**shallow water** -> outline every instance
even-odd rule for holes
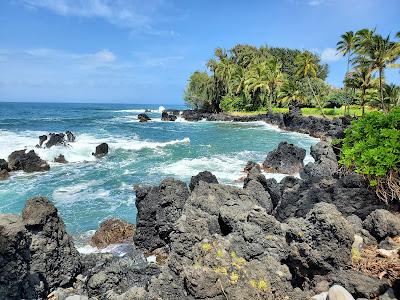
[[[0,182],[0,213],[20,213],[26,200],[30,197],[37,195],[47,196],[54,202],[65,222],[68,230],[75,235],[84,235],[91,230],[97,229],[100,222],[109,217],[118,217],[134,222],[136,213],[133,185],[141,183],[150,184],[157,184],[164,178],[171,176],[188,182],[192,176],[203,170],[208,170],[215,174],[221,183],[232,184],[243,175],[241,171],[248,160],[262,162],[267,152],[275,148],[282,141],[288,141],[306,149],[308,154],[311,145],[317,143],[316,139],[301,134],[285,132],[263,122],[238,123],[228,122],[187,122],[179,118],[176,122],[160,122],[161,113],[158,105],[91,104],[56,104],[0,103],[0,158],[6,159],[12,151],[22,149],[34,149],[44,159],[51,161],[60,154],[64,154],[69,164],[50,163],[52,169],[48,172],[28,174],[17,171],[9,180]],[[77,137],[76,142],[69,147],[53,147],[49,149],[35,149],[39,135],[51,132],[64,132],[70,129]],[[110,147],[110,155],[98,160],[91,155],[97,145],[106,141]],[[138,123],[137,115],[147,109],[152,109],[150,116],[152,121],[145,123]],[[266,174],[279,180],[284,175],[276,174]],[[164,105],[170,109],[178,109],[182,107]],[[306,160],[312,160],[307,153]]]

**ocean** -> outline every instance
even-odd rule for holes
[[[11,152],[22,149],[34,149],[42,159],[48,160],[51,167],[49,172],[33,173],[14,172],[8,180],[0,181],[0,213],[20,213],[27,199],[38,195],[47,196],[57,207],[70,233],[77,237],[91,234],[106,218],[117,217],[134,223],[136,215],[134,185],[139,184],[157,185],[163,178],[172,177],[189,182],[191,177],[201,171],[207,170],[216,175],[221,184],[242,185],[236,181],[244,175],[242,171],[247,161],[251,160],[261,163],[265,158],[267,153],[275,148],[282,141],[287,141],[307,150],[306,162],[312,160],[309,154],[309,147],[316,143],[317,139],[298,133],[286,132],[263,122],[238,123],[234,122],[188,122],[180,118],[175,122],[161,122],[161,105],[125,104],[77,104],[35,103],[0,103],[0,158],[6,159]],[[76,141],[68,147],[57,146],[50,149],[35,148],[39,141],[38,136],[52,132],[63,132],[71,130],[76,136]],[[103,142],[109,143],[110,153],[102,159],[97,159],[91,155],[97,145]],[[153,119],[146,123],[139,123],[136,116],[147,109],[152,110],[148,115]],[[52,162],[59,154],[63,154],[69,163],[61,164]],[[168,109],[183,109],[183,106],[162,105]],[[279,174],[265,174],[279,180],[285,175]]]

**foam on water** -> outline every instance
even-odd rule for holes
[[[115,141],[110,143],[111,148],[129,150],[137,150],[135,151],[141,150],[146,148],[151,149],[161,148],[166,147],[171,145],[182,144],[189,144],[190,142],[190,138],[186,137],[182,139],[178,139],[166,142],[159,142],[145,141],[133,139],[128,140],[124,139],[119,139]]]

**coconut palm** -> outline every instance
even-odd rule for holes
[[[270,76],[269,72],[270,72],[269,68],[267,65],[267,61],[259,64],[255,64],[250,67],[246,73],[245,78],[244,85],[244,89],[246,97],[256,101],[260,99],[263,105],[265,105],[266,97],[270,92],[270,87],[269,82]],[[253,104],[254,107],[258,107],[260,106],[254,103]]]
[[[278,94],[278,101],[283,104],[289,104],[296,101],[303,103],[307,102],[306,101],[306,97],[303,92],[300,86],[298,85],[296,81],[292,80],[288,80],[283,83],[283,84]]]
[[[390,41],[390,37],[389,35],[385,38],[380,35],[374,34],[372,38],[368,35],[364,36],[365,40],[360,40],[360,45],[357,51],[359,55],[355,60],[356,64],[360,67],[364,67],[368,68],[372,71],[378,71],[379,79],[379,87],[381,103],[381,107],[384,111],[387,109],[385,105],[384,99],[383,84],[384,72],[387,67],[398,67],[398,64],[395,64],[395,61],[400,57],[400,53],[399,48],[397,43]]]
[[[353,32],[354,31],[349,31],[341,35],[341,39],[337,44],[337,51],[338,51],[343,55],[341,56],[345,56],[347,55],[347,73],[349,72],[351,57],[354,52],[355,48],[356,37]]]
[[[318,106],[322,115],[325,116],[320,99],[317,97],[311,84],[311,78],[315,78],[317,76],[318,68],[318,64],[317,59],[315,55],[308,51],[304,51],[303,53],[298,54],[295,61],[296,69],[296,75],[307,80],[309,87]]]
[[[270,99],[268,102],[269,108],[268,106],[269,111],[272,111],[272,104],[276,102],[278,89],[281,87],[285,80],[284,74],[281,71],[282,65],[277,59],[273,58],[267,60],[267,66],[269,70],[268,75],[268,80]]]
[[[385,103],[387,106],[389,108],[397,106],[400,106],[400,87],[395,85],[395,84],[384,85],[384,99]]]
[[[355,71],[357,72],[352,73],[352,78],[353,86],[358,89],[360,90],[360,104],[362,111],[362,115],[366,114],[365,113],[365,107],[367,100],[366,96],[367,94],[367,90],[372,88],[374,87],[374,83],[373,79],[372,74],[369,68],[363,67],[362,67]]]

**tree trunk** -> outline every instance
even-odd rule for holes
[[[380,67],[379,72],[379,82],[380,92],[381,100],[382,110],[385,111],[385,106],[383,94],[382,79],[382,70]]]
[[[362,116],[366,115],[365,114],[365,91],[366,93],[365,88],[362,93],[361,103],[362,109]]]
[[[317,99],[317,98],[311,85],[310,79],[308,76],[308,83],[313,95],[314,99],[317,100],[317,101],[317,104],[320,110],[322,116],[325,117],[326,117],[323,111],[322,105],[321,104],[319,100],[318,101]]]

